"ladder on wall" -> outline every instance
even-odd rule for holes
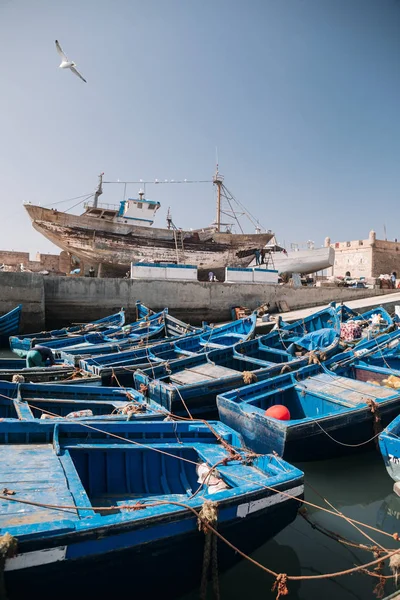
[[[175,245],[176,254],[177,260],[177,264],[185,264],[185,258],[184,247],[183,236],[182,231],[174,226],[173,229]]]

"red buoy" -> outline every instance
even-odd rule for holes
[[[265,416],[271,417],[280,420],[290,420],[290,413],[288,409],[283,405],[276,405],[269,407],[265,412]]]

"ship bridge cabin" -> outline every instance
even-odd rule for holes
[[[139,191],[139,199],[134,199],[130,198],[126,200],[122,200],[119,207],[106,204],[99,203],[95,206],[86,206],[85,215],[124,224],[128,224],[134,226],[150,226],[153,224],[156,211],[160,208],[160,202],[146,199],[143,198],[144,193]]]

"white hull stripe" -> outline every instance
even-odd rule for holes
[[[297,497],[304,493],[304,484],[291,489],[285,490],[285,493],[276,493],[271,496],[251,502],[239,505],[237,509],[237,517],[243,518],[250,514],[261,510],[265,508],[276,504],[281,503],[290,499],[284,494],[289,494],[293,496]]]
[[[5,571],[10,571],[45,565],[64,560],[66,555],[67,546],[61,546],[61,547],[29,552],[17,555],[15,557],[7,559],[5,563]]]

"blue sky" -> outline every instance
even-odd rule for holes
[[[33,229],[22,205],[23,201],[50,205],[94,190],[99,172],[104,171],[106,179],[211,179],[215,165],[215,147],[228,189],[259,218],[263,226],[276,232],[280,243],[315,241],[319,246],[327,235],[334,241],[365,238],[372,227],[382,239],[385,224],[388,240],[400,236],[397,220],[400,192],[400,0],[101,0],[71,0],[62,3],[51,0],[0,0],[1,93],[0,98],[0,249],[52,252],[56,248]],[[168,205],[177,225],[184,228],[205,226],[215,218],[213,186],[205,185],[148,186],[146,195],[162,203],[156,223],[163,228]],[[89,83],[85,84],[68,71],[58,69],[59,59],[53,43],[57,38]],[[117,202],[121,198],[122,188],[106,188],[101,201]],[[131,186],[130,195],[136,195],[138,186]],[[57,205],[60,210],[75,203]]]

